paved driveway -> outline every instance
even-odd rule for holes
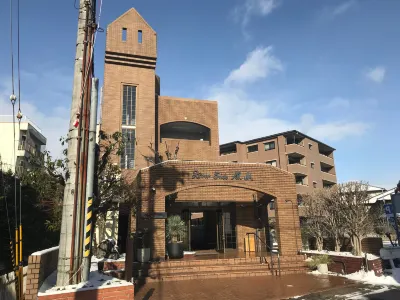
[[[206,300],[210,299],[215,300],[230,300],[249,299],[253,300],[276,299],[287,299],[295,296],[299,296],[329,290],[335,288],[340,288],[354,286],[354,282],[341,277],[331,276],[316,276],[309,274],[298,274],[294,275],[284,275],[281,277],[274,277],[270,276],[262,277],[253,277],[229,279],[187,280],[189,281],[174,281],[146,284],[142,286],[136,284],[136,291],[135,300],[156,300],[160,299],[165,300],[193,300],[197,299]]]
[[[297,297],[292,299],[301,300],[345,300],[343,299],[350,300],[400,300],[400,288],[391,286],[372,285],[362,284],[355,284],[346,286],[334,288],[329,290],[314,293],[301,297]]]

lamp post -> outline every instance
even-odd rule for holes
[[[297,236],[295,222],[294,209],[294,205],[292,201],[287,199],[288,200],[285,200],[286,203],[290,202],[292,207],[293,223],[294,230],[295,236],[296,248],[297,254],[299,250],[298,247]]]

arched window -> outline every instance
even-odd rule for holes
[[[172,122],[160,125],[160,134],[161,140],[164,138],[176,139],[193,140],[210,141],[210,129],[202,125],[196,123],[179,121],[177,122]]]

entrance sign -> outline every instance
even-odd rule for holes
[[[384,204],[384,211],[387,219],[391,226],[393,226],[395,229],[395,221],[392,209],[392,204]]]
[[[167,213],[165,212],[156,212],[150,213],[142,212],[141,215],[142,218],[145,219],[167,219]]]
[[[230,175],[221,173],[222,172],[214,172],[214,174],[204,173],[197,171],[199,170],[194,170],[192,174],[192,179],[203,179],[218,180],[222,180],[226,181],[227,180],[233,180],[240,181],[238,180],[249,181],[253,181],[252,176],[250,172],[242,173],[244,172],[238,171],[237,171]]]

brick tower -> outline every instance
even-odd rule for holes
[[[119,162],[122,169],[129,169],[133,176],[140,169],[149,165],[145,157],[155,156],[149,148],[150,142],[157,146],[156,125],[156,103],[159,92],[159,79],[155,73],[157,54],[157,37],[155,32],[135,9],[131,8],[107,27],[103,96],[102,113],[102,130],[107,133],[122,132],[126,141],[125,152]]]

